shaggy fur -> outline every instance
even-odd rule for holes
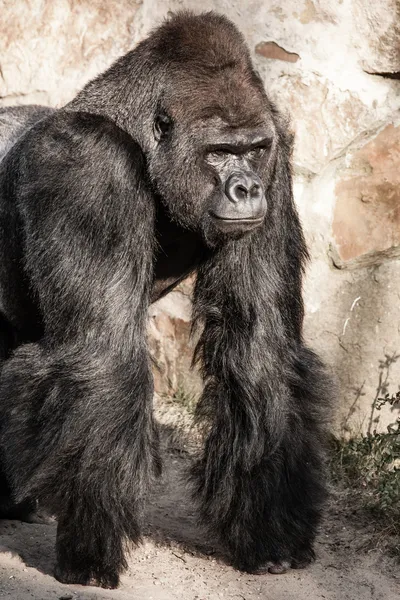
[[[37,500],[58,518],[56,575],[59,581],[115,587],[125,566],[124,541],[139,542],[142,504],[152,479],[160,473],[158,439],[152,413],[153,386],[146,340],[147,309],[150,303],[171,289],[190,272],[197,271],[194,305],[195,322],[203,329],[195,356],[201,362],[206,385],[197,412],[208,428],[204,452],[191,471],[201,517],[219,536],[237,568],[253,572],[306,565],[313,557],[313,542],[324,498],[324,436],[331,385],[318,358],[303,345],[301,279],[307,252],[292,197],[290,165],[291,141],[283,121],[267,98],[240,33],[228,20],[211,12],[197,17],[183,12],[172,18],[85,88],[69,105],[57,111],[32,107],[0,110],[0,211],[0,431],[2,467],[0,474],[0,517],[27,516]],[[241,169],[242,155],[231,154],[215,167],[204,164],[212,137],[246,145],[250,134],[270,139],[258,158],[249,158],[245,168],[262,180],[268,209],[262,225],[247,233],[220,232],[210,210],[225,196],[219,179],[224,168]],[[159,123],[171,123],[172,133],[160,133]]]
[[[314,559],[313,542],[325,494],[324,471],[324,448],[331,387],[320,360],[302,342],[303,305],[301,299],[301,271],[306,251],[291,193],[291,179],[288,167],[288,149],[283,132],[270,194],[272,206],[265,228],[238,242],[227,243],[199,268],[195,292],[195,319],[205,324],[196,352],[203,365],[205,388],[198,407],[198,415],[210,424],[203,457],[193,469],[197,497],[201,497],[201,513],[205,522],[218,532],[238,568],[252,572],[265,568],[278,569],[283,565],[302,566]]]

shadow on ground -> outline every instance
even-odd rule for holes
[[[257,576],[239,573],[232,568],[218,551],[214,540],[210,539],[196,524],[196,513],[185,482],[185,474],[192,458],[183,435],[177,436],[175,428],[164,424],[161,429],[165,463],[163,479],[153,491],[146,514],[144,544],[132,551],[128,572],[123,576],[120,589],[112,591],[61,585],[52,577],[56,523],[39,525],[7,521],[0,522],[0,600],[96,599],[175,600],[218,600],[223,597],[232,600],[250,600],[257,598],[267,600],[398,600],[400,585],[394,560],[367,547],[372,525],[355,523],[347,516],[352,512],[338,492],[334,494],[319,536],[317,546],[317,562],[305,571],[292,571],[280,576],[269,575]]]

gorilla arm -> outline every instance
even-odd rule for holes
[[[43,506],[58,516],[57,557],[57,577],[64,582],[87,583],[92,580],[106,587],[117,586],[119,573],[125,564],[122,541],[124,535],[138,541],[140,504],[148,482],[159,467],[158,450],[151,409],[152,380],[146,346],[146,321],[153,274],[154,202],[144,187],[141,154],[132,140],[104,118],[85,114],[60,112],[45,123],[38,123],[14,149],[18,162],[18,179],[13,183],[14,201],[18,205],[24,236],[24,266],[43,318],[45,336],[36,343],[20,346],[4,365],[0,379],[1,448],[17,502],[27,496],[39,498]]]

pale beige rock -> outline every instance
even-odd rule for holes
[[[400,375],[400,261],[393,258],[389,261],[383,252],[370,252],[345,268],[337,269],[328,250],[336,243],[332,236],[332,226],[335,216],[336,198],[336,185],[350,162],[346,155],[334,162],[309,184],[306,180],[296,183],[295,190],[298,203],[312,257],[305,281],[305,302],[306,308],[305,331],[306,339],[322,356],[331,367],[338,380],[340,389],[336,425],[337,429],[348,434],[370,431],[377,427],[383,430],[396,419],[400,409],[376,411],[373,406],[376,399],[399,389]],[[365,147],[369,148],[368,156],[373,156],[374,141],[378,138],[376,132],[369,139],[349,150],[349,155],[356,155]],[[398,123],[389,127],[380,140],[389,139],[392,128],[396,130]],[[379,232],[386,239],[386,228]],[[378,232],[381,224],[376,220],[375,226]],[[346,217],[346,206],[342,213]],[[399,251],[397,245],[392,252]]]
[[[357,94],[348,90],[343,90],[339,93],[332,88],[332,84],[327,78],[313,74],[291,74],[282,76],[269,85],[269,91],[278,104],[288,110],[290,115],[292,126],[296,135],[295,139],[294,162],[297,167],[308,171],[313,174],[320,172],[328,162],[335,158],[358,136],[365,130],[373,126],[376,118],[375,111],[371,111],[361,100]]]
[[[357,28],[355,37],[359,52],[360,60],[363,67],[367,72],[376,73],[400,73],[400,0],[386,0],[382,2],[367,2],[363,0],[352,0],[354,19],[357,24]]]
[[[177,393],[191,397],[199,395],[201,388],[201,379],[197,369],[192,369],[192,361],[195,344],[195,340],[190,337],[191,325],[191,302],[189,296],[181,289],[174,291],[150,307],[149,316],[149,344],[154,363],[153,369],[155,385],[155,391],[160,394],[167,394],[172,395]],[[183,289],[187,291],[187,284]]]
[[[338,266],[352,266],[361,262],[373,264],[387,256],[400,255],[400,126],[388,125],[360,149],[349,155],[347,169],[342,171],[335,187],[336,202],[332,227]]]
[[[67,0],[31,0],[27,2],[2,0],[0,4],[0,98],[3,105],[35,103],[58,106],[68,102],[84,84],[107,67],[119,56],[131,48],[134,41],[134,27],[136,11],[141,4],[141,0],[119,0],[113,3],[108,0],[83,1]]]
[[[392,410],[386,407],[378,412],[374,407],[375,400],[389,393],[393,394],[399,389],[400,379],[400,261],[385,262],[374,267],[343,271],[331,267],[322,256],[314,256],[309,268],[305,288],[306,310],[305,330],[306,338],[331,367],[338,381],[340,393],[335,423],[337,431],[352,435],[377,429],[384,430],[389,424],[394,423],[399,413],[399,407]]]

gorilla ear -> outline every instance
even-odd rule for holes
[[[153,130],[154,130],[154,136],[157,141],[164,139],[169,136],[172,128],[172,119],[164,112],[159,112],[155,118]]]

